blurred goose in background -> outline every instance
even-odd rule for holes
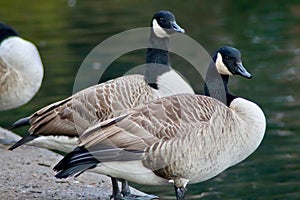
[[[18,107],[28,102],[36,94],[40,87],[42,82],[43,76],[43,66],[38,50],[34,44],[26,40],[22,39],[14,29],[4,23],[0,22],[0,111],[6,110]]]
[[[216,94],[225,93],[224,102],[208,96],[188,94],[180,94],[162,98],[130,110],[129,113],[100,123],[86,130],[80,138],[80,146],[65,156],[54,168],[57,178],[65,178],[73,175],[77,175],[91,168],[99,173],[121,178],[141,184],[155,185],[174,184],[176,197],[179,200],[184,200],[187,184],[205,181],[217,175],[226,169],[244,160],[257,149],[263,138],[266,126],[266,120],[263,112],[258,105],[250,101],[230,93],[227,86],[229,75],[240,75],[250,79],[251,76],[242,65],[240,52],[234,48],[226,46],[219,49],[213,58],[215,64],[210,65],[207,73],[205,90],[207,94]],[[221,86],[216,85],[210,86],[219,73],[221,81]]]
[[[29,134],[25,136],[19,141],[8,149],[12,150],[25,143],[29,145],[68,152],[74,149],[78,144],[78,137],[89,127],[97,123],[121,114],[128,111],[126,110],[159,98],[173,94],[182,93],[194,93],[189,84],[177,73],[170,67],[168,47],[169,41],[169,36],[175,32],[184,33],[184,31],[176,22],[175,17],[170,11],[160,11],[154,14],[151,23],[151,31],[149,41],[151,47],[162,47],[165,49],[153,48],[148,48],[146,54],[146,68],[145,75],[129,75],[118,78],[90,87],[75,94],[70,97],[42,108],[28,117],[21,119],[13,124],[13,128],[30,125]],[[112,178],[113,186],[113,196],[116,200],[121,197],[116,180]],[[123,180],[122,192],[123,196],[129,196],[130,192],[126,182]]]

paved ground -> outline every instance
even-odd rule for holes
[[[48,150],[26,146],[22,146],[10,152],[6,149],[10,146],[6,144],[21,138],[20,137],[0,127],[0,200],[39,199],[62,199],[66,200],[77,199],[109,199],[111,192],[110,178],[96,174],[87,172],[76,178],[72,178],[61,180],[55,178],[52,168],[61,158],[61,156]]]

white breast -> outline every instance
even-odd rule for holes
[[[169,96],[171,95],[185,93],[194,94],[194,92],[191,86],[185,81],[181,75],[173,70],[171,70],[167,72],[162,74],[163,75],[158,76],[157,85],[158,83],[158,95],[160,98],[163,97]]]
[[[210,122],[210,127],[205,134],[200,134],[196,137],[194,142],[197,144],[192,147],[197,150],[193,153],[201,152],[196,160],[192,162],[193,168],[189,177],[190,183],[195,183],[204,181],[214,177],[228,168],[237,164],[243,161],[255,151],[261,143],[265,133],[266,125],[266,120],[264,114],[258,105],[252,102],[242,98],[235,98],[230,105],[231,114],[227,114],[223,112],[217,112]],[[202,133],[200,129],[198,133]]]
[[[239,127],[241,132],[244,136],[241,140],[239,145],[240,149],[244,149],[244,155],[245,159],[247,157],[256,150],[262,141],[263,138],[265,133],[266,127],[266,119],[264,114],[261,108],[256,104],[252,102],[242,98],[235,98],[230,105],[230,108],[242,119],[243,125]],[[244,142],[242,140],[243,138],[246,142],[247,141],[246,145],[242,143]]]

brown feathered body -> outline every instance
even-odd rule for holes
[[[105,174],[144,184],[166,184],[173,181],[177,187],[184,187],[188,183],[194,183],[206,180],[215,176],[229,167],[239,163],[251,154],[259,145],[262,140],[266,126],[265,118],[261,109],[255,104],[243,98],[237,98],[233,100],[229,107],[215,99],[204,95],[176,95],[160,99],[134,109],[129,113],[114,119],[110,119],[88,129],[81,137],[81,144],[100,162],[94,171]]]

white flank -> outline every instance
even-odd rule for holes
[[[135,182],[140,184],[151,185],[163,185],[170,184],[168,180],[162,178],[157,176],[149,169],[143,166],[143,164],[139,161],[129,161],[125,162],[109,162],[101,163],[95,168],[90,170],[90,171],[102,174],[106,174],[111,176],[114,177],[122,178],[126,180]]]
[[[27,143],[27,145],[43,148],[58,150],[66,153],[70,152],[75,149],[78,145],[78,139],[77,137],[59,136],[39,136],[39,137]]]

